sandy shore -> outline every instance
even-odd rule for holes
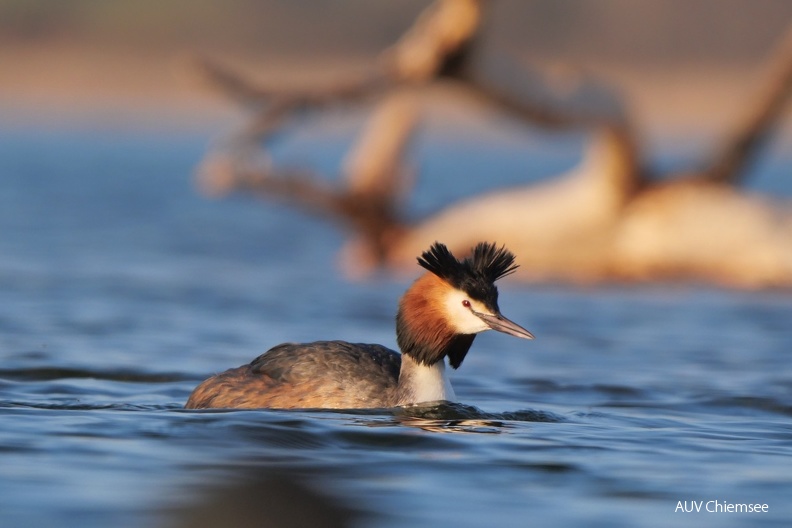
[[[0,110],[5,126],[17,124],[137,127],[196,128],[210,131],[240,117],[239,109],[191,74],[189,51],[142,52],[133,50],[104,49],[67,45],[31,46],[0,46]],[[675,140],[690,137],[719,137],[738,119],[758,88],[759,70],[711,69],[691,66],[668,69],[631,69],[620,65],[594,64],[587,68],[609,84],[619,89],[642,136],[648,139]],[[360,71],[371,58],[363,57],[353,60],[311,60],[305,57],[242,57],[235,55],[232,63],[267,82],[300,84],[306,82],[319,83],[333,77],[343,76],[346,71]],[[790,112],[785,112],[784,137],[789,137]],[[458,110],[449,109],[448,116],[461,115]]]

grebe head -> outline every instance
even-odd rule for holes
[[[491,329],[529,340],[534,337],[530,332],[503,316],[498,307],[498,292],[495,281],[515,271],[514,255],[505,248],[489,243],[480,243],[474,248],[471,256],[463,260],[456,259],[444,245],[436,242],[418,258],[418,263],[430,272],[418,279],[402,298],[397,319],[397,336],[401,351],[424,365],[431,365],[447,356],[452,367],[459,368],[476,334]]]

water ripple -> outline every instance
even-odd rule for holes
[[[35,368],[0,369],[0,379],[20,381],[49,381],[65,379],[76,379],[87,378],[99,380],[139,383],[167,383],[192,380],[192,378],[179,373],[159,373],[139,372],[127,370],[116,371],[100,370],[92,370],[62,367],[34,367]]]

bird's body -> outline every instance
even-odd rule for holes
[[[222,373],[196,388],[190,400],[194,407],[223,407],[240,408],[283,407],[283,397],[292,393],[287,407],[306,408],[325,407],[327,402],[334,402],[332,406],[338,408],[391,407],[396,405],[401,355],[380,345],[353,343],[341,341],[321,341],[307,344],[280,344],[248,364]]]
[[[430,272],[418,279],[402,298],[397,316],[397,338],[402,354],[380,345],[329,341],[300,344],[287,343],[276,346],[246,365],[225,371],[206,380],[195,389],[186,403],[186,408],[334,408],[338,409],[385,408],[434,401],[455,401],[455,395],[446,374],[445,357],[454,369],[460,366],[477,332],[494,329],[519,337],[533,338],[529,332],[501,316],[497,306],[497,291],[494,280],[514,270],[513,255],[503,248],[497,249],[494,245],[480,244],[475,248],[472,260],[457,261],[442,244],[435,244],[418,262]]]

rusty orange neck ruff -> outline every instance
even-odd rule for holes
[[[417,280],[402,297],[396,321],[398,345],[402,353],[407,355],[420,364],[431,366],[448,356],[450,365],[455,369],[460,366],[475,338],[475,334],[457,334],[448,321],[444,310],[443,299],[450,286],[444,281],[433,274],[427,273]]]

